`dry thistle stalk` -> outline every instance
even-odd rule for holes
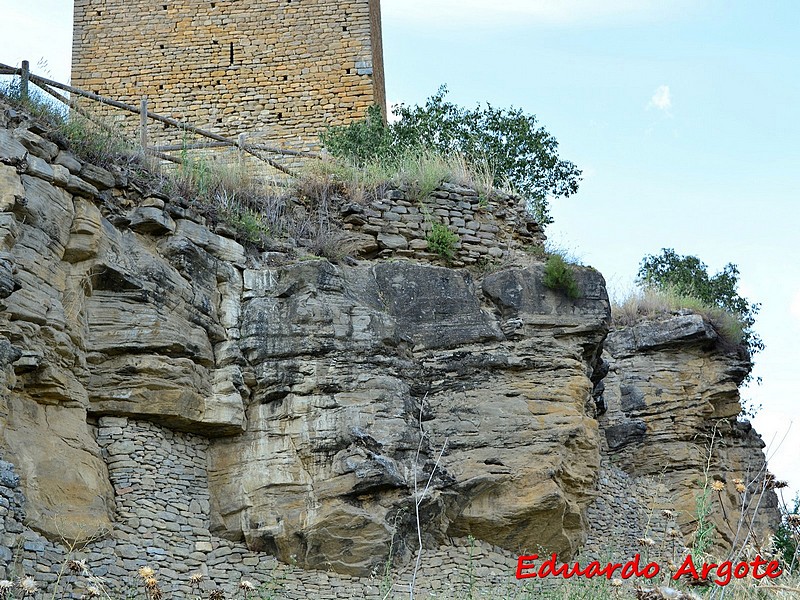
[[[155,573],[151,567],[147,566],[143,566],[138,569],[138,575],[143,579],[145,579],[153,577]]]
[[[217,588],[217,589],[212,590],[209,595],[209,600],[225,600],[225,595],[223,591],[221,589]]]

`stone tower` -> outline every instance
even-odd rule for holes
[[[249,141],[302,150],[315,150],[319,134],[328,125],[343,124],[363,117],[370,104],[385,105],[380,9],[379,0],[75,0],[72,69],[72,85],[137,106],[141,97],[146,94],[150,111],[170,116],[230,137],[245,132]],[[158,128],[150,136],[156,142],[175,142],[181,133]],[[128,115],[125,122],[133,129],[137,117]],[[107,112],[118,120],[124,119],[118,111]]]

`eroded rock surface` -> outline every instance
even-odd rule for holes
[[[582,512],[593,490],[599,443],[597,423],[587,411],[592,386],[589,377],[605,332],[608,305],[601,277],[590,269],[580,272],[584,299],[574,304],[541,285],[542,267],[506,270],[486,277],[480,286],[467,272],[401,262],[342,268],[320,261],[245,273],[241,350],[255,377],[245,435],[215,440],[208,452],[212,509],[218,533],[311,566],[326,564],[341,572],[365,574],[386,556],[395,523],[399,528],[394,551],[402,555],[415,533],[413,493],[415,475],[421,492],[429,479],[441,448],[445,446],[422,509],[429,544],[442,543],[448,536],[472,536],[506,548],[542,546],[569,555],[582,540]]]
[[[4,212],[0,213],[0,327],[5,386],[0,397],[3,441],[9,458],[20,467],[30,526],[54,538],[89,539],[113,529],[114,501],[106,467],[89,421],[99,415],[146,416],[176,427],[218,436],[244,430],[243,395],[229,383],[242,376],[235,368],[219,367],[214,347],[229,340],[228,323],[238,332],[238,321],[227,313],[237,304],[242,274],[182,234],[157,239],[114,227],[108,219],[129,200],[119,190],[101,195],[94,186],[115,183],[114,175],[103,169],[83,164],[26,128],[30,124],[18,115],[5,132],[0,149]],[[74,193],[77,188],[96,191],[88,199]]]
[[[416,547],[416,502],[426,549],[470,536],[507,554],[540,551],[571,557],[587,538],[586,508],[596,498],[602,453],[609,452],[632,477],[662,473],[681,513],[678,522],[688,536],[695,494],[712,433],[712,475],[728,485],[720,496],[728,515],[714,516],[721,532],[736,508],[733,481],[764,470],[759,438],[736,419],[739,409],[736,387],[748,365],[720,348],[714,333],[699,317],[679,316],[669,322],[616,330],[606,347],[612,369],[600,358],[611,313],[602,276],[591,268],[574,269],[581,295],[577,301],[542,285],[544,268],[513,245],[537,238],[514,210],[492,215],[497,224],[507,217],[515,234],[487,242],[490,229],[461,254],[462,263],[485,256],[507,260],[489,273],[431,265],[419,232],[402,254],[380,251],[377,260],[340,265],[273,252],[260,254],[209,228],[191,206],[127,184],[123,171],[88,165],[47,139],[18,111],[0,113],[0,237],[0,450],[19,475],[9,486],[18,507],[26,497],[25,525],[53,540],[112,539],[88,558],[119,576],[143,560],[175,560],[184,572],[221,564],[232,547],[271,554],[302,567],[362,576],[374,573],[391,555],[402,563]],[[436,194],[437,211],[445,213],[447,201],[467,202],[475,215],[483,211],[476,194],[449,186]],[[378,211],[364,221],[375,236],[396,234],[375,230]],[[36,541],[25,552],[46,557],[44,542]],[[597,422],[604,386],[608,412]],[[380,202],[409,208],[390,193]],[[24,512],[14,509],[15,536]],[[196,486],[199,500],[181,498]],[[13,543],[2,542],[0,560]],[[765,532],[772,516],[757,523]],[[266,564],[249,554],[250,565]],[[164,495],[148,505],[148,495]]]
[[[2,437],[8,459],[19,467],[31,527],[51,537],[86,539],[110,531],[119,515],[106,466],[110,451],[95,442],[95,420],[104,417],[139,419],[209,438],[208,469],[211,532],[305,566],[365,576],[386,559],[394,536],[394,557],[405,558],[416,534],[414,485],[416,479],[421,512],[427,546],[470,535],[509,550],[545,548],[569,556],[584,539],[583,512],[594,490],[600,441],[592,403],[593,375],[607,327],[609,307],[602,277],[590,268],[575,270],[583,296],[576,302],[542,286],[543,265],[511,267],[476,280],[468,271],[404,261],[335,266],[323,260],[300,261],[273,268],[233,240],[210,231],[192,209],[124,185],[123,176],[80,161],[37,134],[17,113],[3,138],[0,279],[6,384],[2,394]]]
[[[714,525],[713,542],[722,549],[742,547],[748,540],[762,547],[778,523],[777,497],[771,487],[763,451],[764,443],[748,422],[737,419],[741,411],[738,387],[751,368],[748,358],[737,348],[732,348],[721,339],[713,327],[699,315],[684,314],[612,330],[605,344],[610,370],[604,381],[608,411],[600,420],[605,439],[605,448],[615,465],[634,477],[648,476],[663,486],[664,491],[656,506],[675,510],[678,524],[688,544],[697,528],[698,499],[706,495],[710,522]],[[718,491],[711,488],[714,481],[723,487]],[[741,517],[743,506],[747,515]]]

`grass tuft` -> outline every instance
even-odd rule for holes
[[[735,316],[717,307],[709,306],[698,299],[690,296],[680,295],[670,288],[660,289],[653,287],[643,287],[635,290],[622,300],[612,303],[612,319],[615,324],[623,326],[632,326],[644,321],[662,318],[679,314],[688,311],[702,316],[713,325],[724,341],[734,345],[739,345],[743,338],[742,324]]]
[[[459,241],[459,236],[441,223],[436,222],[432,224],[432,228],[427,237],[428,249],[438,254],[447,261],[454,259],[456,247]]]

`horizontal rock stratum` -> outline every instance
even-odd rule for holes
[[[732,480],[745,479],[755,496],[766,474],[760,438],[738,419],[738,386],[750,364],[719,343],[713,327],[694,314],[609,331],[610,308],[602,276],[592,268],[576,267],[578,300],[543,285],[544,263],[514,246],[503,247],[503,261],[482,269],[451,268],[415,258],[359,260],[344,264],[257,252],[211,229],[191,207],[127,184],[124,170],[88,165],[53,142],[27,116],[0,104],[0,363],[1,489],[6,501],[0,563],[17,562],[52,586],[67,542],[77,540],[89,567],[118,580],[143,564],[155,564],[174,575],[173,594],[189,594],[185,574],[198,570],[231,591],[242,577],[269,582],[276,567],[286,576],[285,597],[302,598],[326,585],[335,597],[382,597],[374,578],[389,560],[405,578],[417,546],[418,518],[426,559],[419,585],[445,580],[455,591],[464,575],[452,557],[476,551],[485,581],[508,584],[517,554],[534,551],[556,552],[565,559],[615,546],[626,553],[653,523],[678,528],[682,543],[692,539],[694,500],[710,477],[729,486],[712,511],[721,549],[742,541],[730,526],[740,515]],[[767,491],[752,533],[760,538],[775,524],[774,493]],[[452,186],[435,195],[440,208],[454,192]],[[380,212],[372,209],[367,226],[380,227]],[[388,193],[385,212],[399,195]]]

